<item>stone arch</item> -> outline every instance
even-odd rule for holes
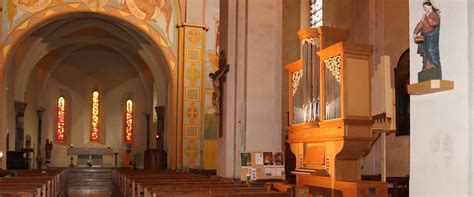
[[[396,124],[397,129],[396,134],[397,136],[404,135],[410,135],[410,96],[407,91],[407,86],[410,80],[410,53],[408,48],[401,55],[397,62],[397,66],[394,71],[395,81],[396,105],[396,117],[397,115]]]
[[[130,28],[138,32],[144,38],[160,51],[162,52],[162,58],[168,67],[166,71],[171,83],[175,83],[175,79],[174,68],[177,62],[176,56],[175,56],[171,46],[158,31],[145,22],[132,18],[127,18],[113,12],[102,13],[90,12],[90,10],[80,10],[72,8],[63,10],[59,13],[51,14],[46,17],[38,19],[33,22],[27,22],[34,18],[42,15],[48,12],[50,8],[34,14],[24,21],[14,30],[9,33],[2,44],[3,53],[0,53],[0,61],[3,66],[3,73],[8,73],[10,62],[12,58],[12,53],[24,39],[32,34],[32,33],[54,21],[67,18],[76,14],[83,15],[90,13],[94,13],[105,17],[109,17],[109,20],[115,20],[126,23]],[[154,76],[158,79],[160,78]]]
[[[154,71],[153,75],[156,80],[161,80],[163,76],[168,79],[167,92],[163,92],[163,96],[167,97],[168,101],[162,101],[167,103],[171,110],[167,113],[173,120],[177,113],[174,107],[176,102],[174,98],[177,85],[174,66],[178,63],[172,47],[168,41],[160,34],[158,30],[145,22],[137,20],[132,17],[125,17],[120,14],[118,9],[106,12],[92,12],[89,10],[84,10],[72,8],[66,8],[67,4],[56,7],[66,7],[60,12],[52,12],[53,8],[48,8],[32,15],[19,24],[16,29],[12,30],[2,44],[3,51],[0,54],[0,63],[2,66],[0,73],[3,78],[0,83],[2,93],[1,102],[3,118],[7,116],[7,110],[5,106],[7,105],[7,96],[13,93],[7,91],[10,76],[10,72],[13,68],[13,55],[19,46],[24,40],[35,32],[55,21],[67,19],[72,16],[77,16],[86,18],[89,14],[95,14],[110,21],[115,21],[123,24],[127,27],[127,31],[135,33],[150,44],[150,46],[158,52],[157,55],[159,59],[149,58],[155,61],[159,60],[165,63],[162,69]],[[175,121],[171,120],[168,130],[173,133],[176,126],[172,125]],[[21,99],[20,93],[16,93],[15,99]],[[1,120],[3,125],[2,128],[6,128],[5,120]],[[157,74],[161,71],[163,75]]]

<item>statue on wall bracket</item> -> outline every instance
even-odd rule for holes
[[[440,23],[440,13],[439,9],[434,6],[432,0],[425,0],[422,5],[425,12],[419,22],[416,26],[414,32],[414,41],[418,44],[418,48],[417,52],[423,59],[423,64],[422,71],[418,73],[418,82],[421,82],[429,80],[442,80],[442,74],[440,58],[439,45]]]

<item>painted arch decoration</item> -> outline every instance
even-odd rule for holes
[[[5,2],[5,8],[3,13],[6,21],[3,23],[2,48],[0,59],[2,63],[16,41],[32,28],[44,21],[58,15],[77,12],[94,12],[121,19],[130,23],[141,29],[143,32],[147,33],[162,50],[170,66],[170,70],[174,70],[176,63],[177,44],[178,40],[177,31],[175,28],[171,28],[172,24],[176,24],[179,19],[180,15],[176,0],[77,0],[10,0]]]

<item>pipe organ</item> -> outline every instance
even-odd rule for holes
[[[372,98],[370,62],[373,50],[372,46],[348,42],[349,31],[345,30],[327,27],[301,29],[298,33],[301,44],[301,59],[286,66],[289,79],[289,115],[288,142],[296,158],[297,169],[293,172],[297,177],[297,185],[304,185],[317,187],[322,196],[387,196],[387,185],[381,182],[361,181],[362,158],[369,152],[373,139],[372,128]]]

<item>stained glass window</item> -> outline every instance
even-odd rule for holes
[[[133,130],[133,101],[130,99],[128,99],[126,103],[126,111],[125,134],[125,138],[126,142],[132,142]]]
[[[323,25],[323,0],[311,0],[310,9],[310,23],[311,27],[316,28]]]
[[[62,96],[58,98],[57,109],[57,140],[59,141],[63,141],[65,138],[65,100]]]
[[[99,137],[99,93],[98,91],[94,91],[92,95],[92,110],[91,129],[91,140],[94,141],[98,141]]]

